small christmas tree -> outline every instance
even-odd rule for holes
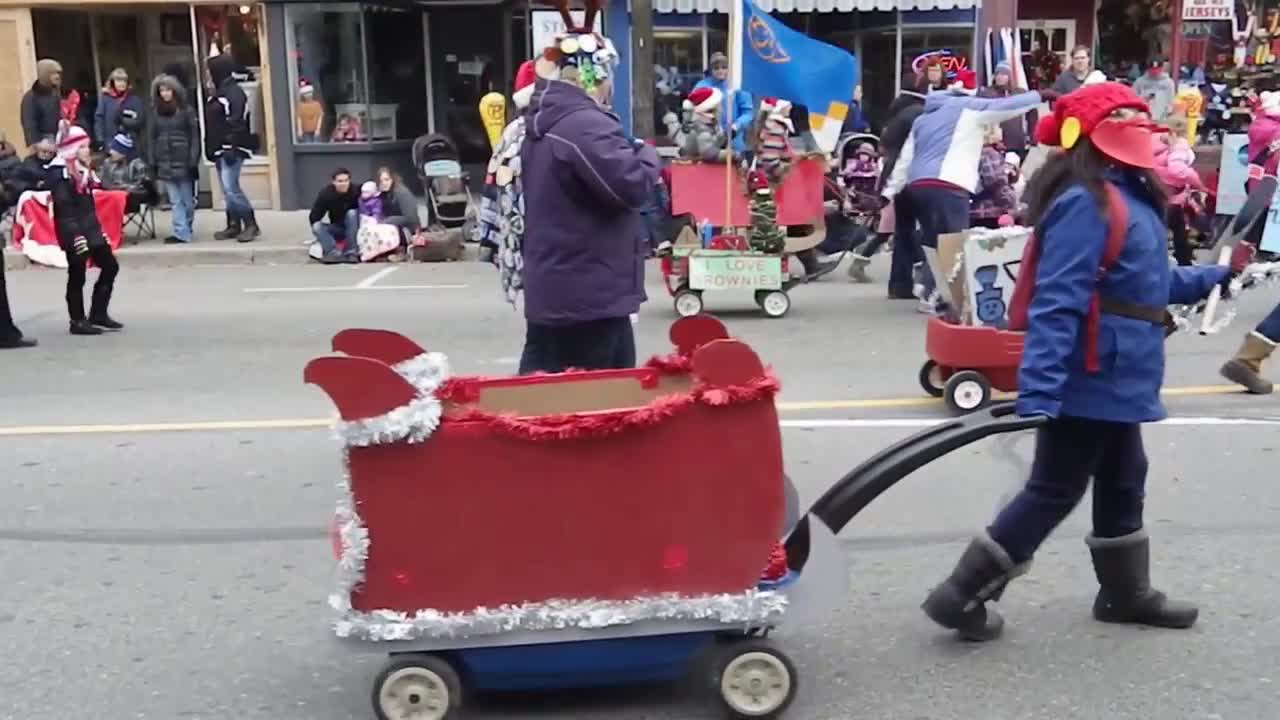
[[[751,226],[748,237],[750,246],[753,250],[773,254],[781,254],[785,248],[786,236],[776,222],[777,209],[772,190],[767,186],[755,190],[751,198],[750,207]]]

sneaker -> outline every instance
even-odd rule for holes
[[[105,332],[100,328],[95,326],[84,320],[79,321],[72,321],[69,328],[70,335],[80,336],[92,336],[101,335]]]
[[[90,319],[90,324],[100,328],[117,331],[123,329],[124,325],[113,319],[109,316],[104,314],[100,317]]]
[[[185,244],[188,242],[171,235],[167,237],[163,240],[163,243],[168,245],[179,244]]]

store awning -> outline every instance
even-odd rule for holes
[[[970,9],[981,6],[981,0],[754,0],[762,10],[781,13],[796,12],[817,12],[822,13],[863,11],[916,11]],[[697,13],[726,12],[734,0],[654,0],[653,7],[656,12]]]

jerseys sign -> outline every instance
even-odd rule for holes
[[[1195,21],[1220,20],[1234,20],[1236,0],[1183,0],[1183,19]]]

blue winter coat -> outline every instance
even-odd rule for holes
[[[594,102],[581,88],[559,81],[541,81],[527,112],[526,136],[521,152],[525,215],[525,233],[522,250],[525,315],[530,324],[563,325],[627,316],[636,312],[645,299],[643,262],[648,250],[648,231],[641,213],[652,201],[660,164],[654,147],[626,138],[618,117]]]
[[[1162,327],[1149,322],[1103,313],[1100,317],[1097,348],[1100,372],[1091,375],[1084,367],[1084,321],[1096,286],[1102,297],[1150,307],[1193,303],[1207,296],[1229,271],[1221,266],[1170,267],[1165,221],[1147,201],[1139,181],[1129,174],[1112,176],[1128,206],[1129,218],[1124,250],[1099,285],[1097,281],[1107,227],[1096,199],[1081,186],[1070,187],[1050,205],[1041,223],[1040,256],[1034,294],[1028,312],[1028,326],[1018,379],[1018,415],[1067,416],[1125,423],[1157,422],[1167,416],[1159,395],[1165,373],[1165,333]]]
[[[146,122],[146,108],[141,98],[130,88],[123,96],[117,96],[104,92],[100,94],[94,117],[94,140],[105,146],[117,133],[126,133],[135,139],[139,138]]]
[[[707,87],[714,88],[722,94],[722,102],[720,116],[721,125],[732,138],[732,149],[739,154],[746,151],[746,136],[754,117],[754,108],[753,99],[750,93],[739,89],[734,91],[731,100],[727,81],[719,81],[709,75],[698,82],[693,88]]]

